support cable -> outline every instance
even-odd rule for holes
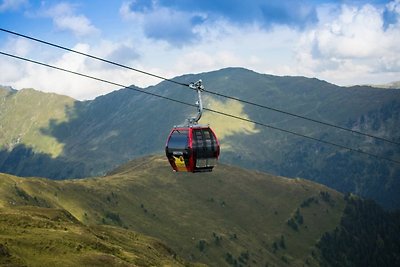
[[[264,105],[259,104],[246,100],[213,91],[208,90],[204,90],[204,92],[218,96],[237,101],[246,104],[273,111],[290,116],[313,122],[319,124],[335,128],[341,130],[360,135],[372,138],[400,146],[400,142],[397,142],[389,139],[366,133],[340,126],[330,123],[299,115],[286,111]],[[26,35],[22,34],[2,28],[0,28],[0,32],[1,31],[24,38],[47,45],[84,56],[97,60],[110,64],[137,72],[147,75],[182,86],[189,87],[191,90],[190,84],[183,83],[154,74],[149,72],[134,68],[118,63],[85,53],[75,50],[59,45],[36,38]]]
[[[400,164],[400,161],[389,158],[383,157],[372,153],[366,152],[360,149],[357,149],[327,141],[295,132],[277,127],[238,116],[223,112],[207,108],[203,109],[217,114],[251,123],[264,127],[272,129],[304,138],[333,146],[353,152],[362,154],[382,160],[385,160],[393,163]],[[55,66],[15,55],[0,51],[0,54],[6,56],[43,66],[72,74],[91,79],[105,83],[128,89],[163,99],[175,102],[181,104],[193,107],[197,107],[197,105],[188,103],[183,101],[160,95],[146,91],[142,90],[136,88],[131,86],[127,86],[114,82],[100,78],[77,72]]]
[[[189,84],[187,84],[179,82],[148,72],[131,67],[118,63],[108,60],[95,56],[75,50],[59,45],[49,42],[36,38],[26,35],[22,34],[12,31],[6,29],[0,28],[0,32],[1,31],[27,39],[44,44],[50,46],[58,48],[63,50],[81,55],[87,57],[100,61],[110,64],[137,72],[154,77],[160,79],[173,83],[184,86],[189,86]]]

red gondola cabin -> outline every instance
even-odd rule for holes
[[[179,126],[172,129],[167,140],[165,151],[166,151],[166,155],[174,171],[181,172],[183,171],[188,172],[210,172],[216,164],[220,151],[219,143],[215,134],[209,126],[201,125],[192,125],[190,126]]]

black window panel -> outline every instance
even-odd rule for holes
[[[216,143],[213,135],[210,129],[195,129],[194,132],[194,138],[193,148],[195,149],[197,158],[210,158],[214,157],[214,154],[216,150]]]
[[[178,149],[187,149],[188,147],[188,131],[186,130],[180,130],[182,131],[175,130],[172,134],[169,140],[168,144],[168,148],[173,150]]]

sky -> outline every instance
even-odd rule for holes
[[[185,74],[206,72],[228,67],[241,67],[265,74],[313,77],[343,86],[359,84],[383,84],[400,80],[400,0],[385,1],[381,0],[344,0],[340,1],[326,0],[277,0],[130,0],[96,1],[84,0],[68,1],[0,0],[0,27],[6,29],[99,57],[164,77],[171,78]],[[0,51],[42,62],[128,86],[133,85],[145,87],[159,83],[159,79],[101,62],[0,31]],[[16,89],[29,88],[66,95],[81,100],[91,99],[118,89],[114,86],[0,55],[0,85],[11,86]]]

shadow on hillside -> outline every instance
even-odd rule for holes
[[[65,106],[66,121],[62,122],[55,120],[49,120],[48,127],[40,129],[40,133],[57,139],[58,143],[63,145],[63,152],[57,157],[52,157],[48,154],[35,152],[34,148],[19,144],[10,151],[6,149],[0,152],[0,172],[8,173],[21,176],[37,176],[55,179],[77,178],[102,175],[123,163],[135,158],[156,153],[163,153],[166,139],[172,126],[183,122],[188,114],[195,109],[189,106],[184,106],[178,103],[171,102],[167,105],[165,100],[131,90],[122,89],[89,101],[77,101],[71,106]],[[153,91],[161,95],[170,95],[179,90],[166,83],[160,83],[157,88],[150,88],[145,91]],[[180,92],[178,99],[191,103],[194,97],[191,90]]]
[[[163,153],[166,139],[172,126],[183,122],[185,118],[195,108],[172,102],[167,105],[165,100],[131,90],[122,89],[89,101],[76,101],[73,106],[66,106],[64,112],[67,118],[64,122],[53,120],[49,121],[48,127],[39,129],[42,135],[50,136],[57,139],[57,142],[63,145],[63,152],[56,158],[46,154],[34,152],[34,149],[20,144],[11,151],[1,151],[0,164],[0,171],[22,176],[40,176],[54,179],[77,178],[102,175],[123,163],[135,158],[157,153]],[[161,85],[155,89],[157,93],[167,95],[178,90],[167,84]],[[188,90],[181,93],[178,98],[184,101],[193,102],[193,94]]]
[[[0,151],[0,172],[11,174],[24,177],[30,176],[43,177],[55,179],[74,178],[80,178],[85,172],[85,168],[84,164],[77,162],[71,162],[61,158],[52,158],[49,154],[33,152],[32,148],[19,144],[10,151],[4,150]]]
[[[76,158],[71,152],[71,147],[75,147],[74,141],[76,133],[80,130],[76,128],[82,124],[82,119],[84,116],[84,109],[86,102],[75,101],[73,106],[65,105],[64,110],[66,118],[66,122],[62,122],[52,119],[48,122],[48,127],[39,129],[39,133],[44,136],[49,136],[57,139],[58,143],[63,144],[63,150],[60,155],[55,157],[48,153],[35,151],[34,147],[27,145],[22,142],[16,145],[11,149],[4,149],[0,151],[0,172],[6,173],[23,177],[43,177],[57,180],[86,177],[92,175],[92,168],[89,166],[84,158]],[[37,142],[41,142],[39,135]]]

